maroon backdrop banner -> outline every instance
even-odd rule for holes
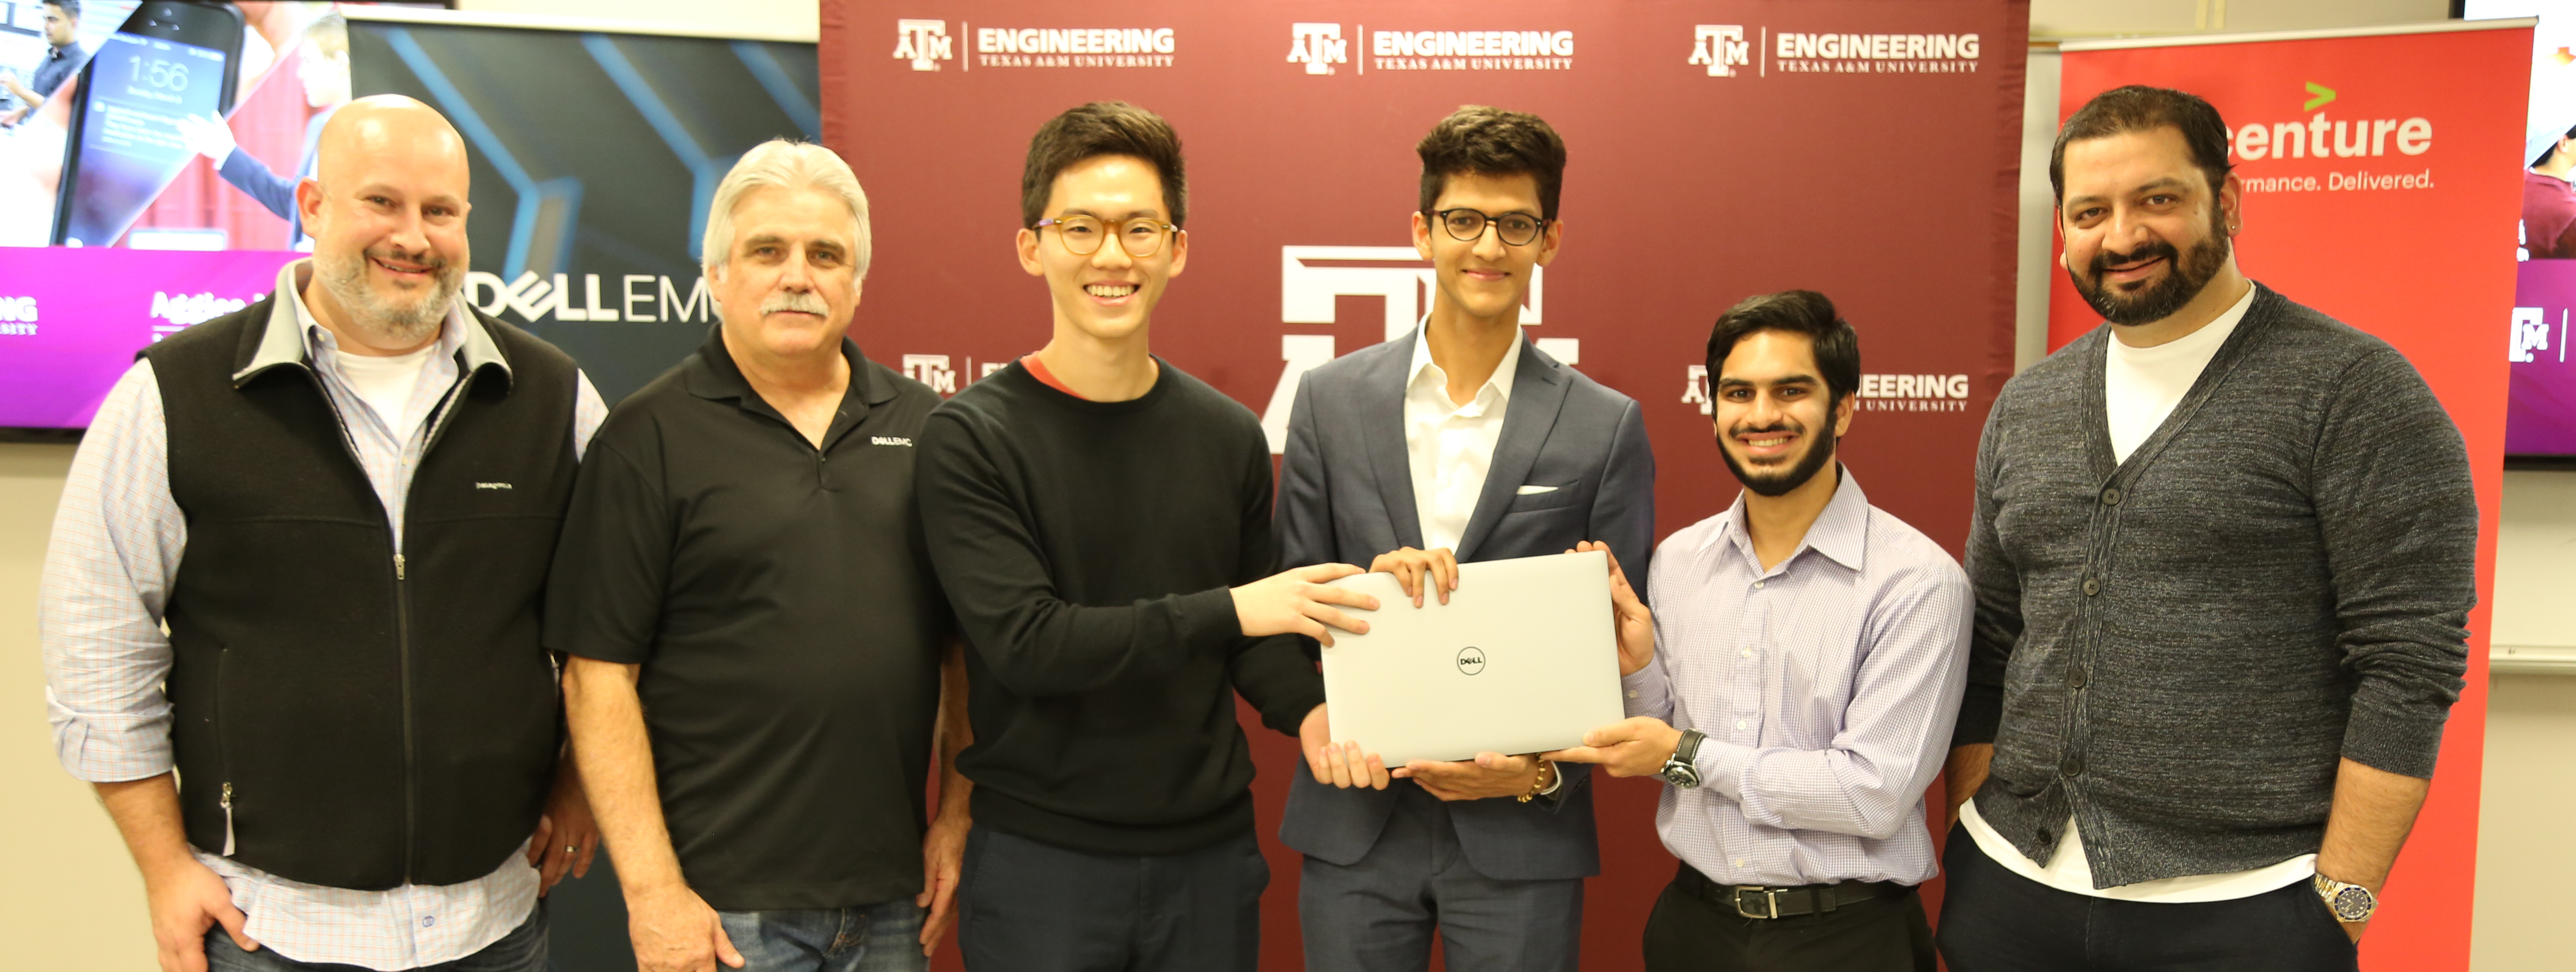
[[[1049,339],[1047,292],[1012,257],[1021,167],[1030,135],[1049,117],[1082,101],[1126,99],[1167,117],[1189,156],[1191,260],[1156,312],[1154,350],[1262,415],[1277,445],[1298,375],[1331,358],[1404,333],[1429,306],[1429,268],[1409,246],[1420,169],[1413,143],[1460,104],[1491,104],[1544,116],[1568,142],[1561,255],[1535,281],[1524,323],[1551,353],[1641,402],[1658,460],[1658,537],[1722,510],[1738,490],[1712,444],[1699,365],[1711,322],[1748,295],[1804,287],[1828,294],[1860,332],[1866,381],[1843,456],[1874,502],[1958,551],[1967,526],[1975,443],[1992,396],[2011,372],[2018,160],[2028,6],[2017,0],[1552,3],[1302,2],[1235,4],[1142,0],[1096,14],[1033,0],[824,0],[821,63],[825,141],[849,160],[871,193],[875,256],[853,334],[871,356],[949,393]],[[1605,872],[1587,886],[1585,968],[1635,969],[1644,915],[1675,866],[1652,829],[1658,784],[1605,780],[1597,796]],[[1247,719],[1258,766],[1259,827],[1274,870],[1264,914],[1264,968],[1300,968],[1295,856],[1274,840],[1295,744]]]

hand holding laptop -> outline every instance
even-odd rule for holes
[[[1584,745],[1542,754],[1542,758],[1558,761],[1600,764],[1615,778],[1657,774],[1678,746],[1680,733],[1661,719],[1639,716],[1596,728],[1585,734]],[[1609,558],[1613,610],[1621,675],[1632,675],[1654,661],[1654,639],[1651,613],[1638,597],[1607,546],[1588,541],[1578,545],[1578,550],[1602,549]]]

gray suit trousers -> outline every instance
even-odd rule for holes
[[[1299,900],[1306,966],[1308,972],[1419,972],[1427,967],[1435,927],[1441,936],[1446,968],[1493,972],[1573,972],[1578,968],[1583,879],[1499,880],[1482,875],[1466,859],[1449,818],[1450,806],[1413,785],[1396,788],[1396,805],[1374,847],[1358,862],[1342,866],[1308,855],[1304,860]]]

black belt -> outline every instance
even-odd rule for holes
[[[1914,887],[1894,882],[1849,881],[1801,886],[1741,886],[1717,884],[1686,863],[1680,867],[1675,883],[1684,891],[1749,919],[1773,919],[1832,912],[1840,907],[1867,900],[1900,897],[1915,891]]]

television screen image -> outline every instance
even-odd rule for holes
[[[612,402],[695,350],[715,316],[696,258],[707,193],[745,149],[774,137],[820,140],[819,83],[813,42],[665,34],[651,25],[489,18],[406,5],[242,0],[79,0],[74,18],[53,2],[0,0],[0,389],[0,433],[57,436],[85,427],[108,389],[152,341],[266,298],[281,268],[313,248],[296,214],[296,184],[316,173],[318,136],[336,109],[359,95],[403,94],[432,105],[460,129],[472,160],[472,269],[461,299],[566,348]],[[37,70],[76,48],[80,63],[43,72],[52,91],[36,94]]]

